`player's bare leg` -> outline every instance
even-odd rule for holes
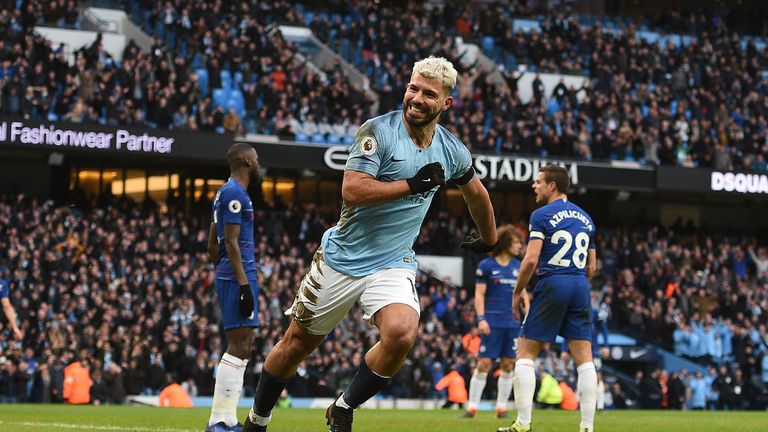
[[[380,341],[366,353],[365,361],[373,372],[382,376],[391,377],[397,373],[406,359],[415,341],[418,329],[419,315],[413,308],[407,305],[398,303],[389,305],[378,311],[374,317],[374,321],[380,333]]]
[[[395,303],[386,306],[378,311],[374,316],[374,322],[380,333],[380,341],[367,352],[348,388],[328,409],[326,415],[331,432],[346,432],[351,431],[353,410],[372,397],[399,371],[416,339],[418,328],[419,315],[412,307],[404,304]]]
[[[292,320],[282,340],[278,342],[268,355],[265,361],[254,399],[254,404],[249,413],[243,428],[243,432],[255,432],[266,431],[266,426],[271,419],[271,412],[288,382],[292,378],[301,362],[325,339],[326,335],[313,335]]]
[[[597,398],[597,378],[595,366],[593,362],[591,341],[587,340],[578,340],[574,339],[569,341],[569,350],[577,367],[578,378],[577,383],[577,392],[581,416],[581,422],[579,428],[579,432],[592,432],[594,429],[594,420]]]
[[[226,353],[222,356],[216,372],[215,386],[211,413],[206,431],[214,432],[230,430],[238,424],[236,411],[239,399],[242,393],[244,374],[251,353],[253,329],[249,327],[227,329],[226,334],[228,345]]]
[[[466,411],[462,414],[461,418],[476,418],[478,406],[487,382],[487,377],[492,365],[492,362],[490,358],[479,358],[476,369],[474,371],[470,381],[468,402]]]
[[[534,360],[543,346],[543,342],[531,339],[520,337],[518,341],[517,359],[515,363],[514,384],[515,400],[518,413],[516,421],[511,426],[507,427],[499,428],[497,432],[526,432],[531,430],[531,416],[536,382],[534,364]]]
[[[507,418],[508,416],[506,409],[509,398],[512,392],[514,373],[514,365],[517,358],[502,357],[500,364],[500,368],[501,372],[498,380],[496,408],[496,418]]]

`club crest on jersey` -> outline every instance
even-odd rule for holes
[[[242,207],[241,203],[237,200],[231,200],[228,204],[229,211],[235,214],[239,213],[241,211]]]
[[[362,153],[367,156],[373,155],[377,150],[378,144],[376,140],[373,136],[367,136],[362,139],[360,146]]]

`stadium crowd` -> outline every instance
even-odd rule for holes
[[[170,381],[182,383],[192,395],[210,395],[213,389],[213,370],[224,350],[219,312],[213,288],[214,269],[206,257],[207,227],[173,211],[165,215],[149,202],[139,205],[120,199],[102,199],[98,203],[79,199],[79,206],[61,207],[21,196],[0,201],[0,277],[10,281],[10,299],[17,312],[24,339],[16,343],[5,324],[0,332],[0,398],[5,401],[61,402],[64,395],[64,367],[75,361],[90,371],[94,391],[113,403],[122,401],[126,394],[155,394]],[[261,291],[259,317],[262,323],[252,363],[255,373],[288,322],[282,311],[292,302],[304,270],[322,234],[339,213],[307,208],[279,208],[256,213]],[[422,335],[405,370],[417,379],[397,378],[391,388],[402,395],[427,396],[433,394],[433,375],[446,367],[465,363],[461,341],[472,320],[467,294],[425,274],[419,274],[417,284],[425,312]],[[289,390],[293,396],[331,396],[352,377],[361,352],[376,341],[374,330],[362,321],[362,314],[356,310],[300,369]],[[247,387],[254,388],[254,374],[250,372]]]
[[[179,0],[172,2],[124,1],[134,21],[155,38],[151,52],[141,52],[134,43],[127,46],[120,62],[110,57],[100,41],[77,51],[74,65],[67,64],[65,47],[55,47],[30,31],[35,24],[75,25],[74,2],[21,1],[24,7],[2,9],[0,29],[7,37],[0,41],[0,109],[5,115],[149,127],[272,134],[288,137],[321,135],[320,140],[350,136],[367,117],[398,107],[414,59],[435,53],[456,62],[460,73],[454,104],[444,123],[474,150],[596,160],[619,159],[646,163],[766,171],[768,154],[766,110],[768,85],[761,72],[768,63],[768,52],[745,40],[715,16],[666,14],[658,31],[687,31],[696,37],[678,45],[673,38],[648,43],[631,24],[620,30],[603,28],[600,22],[586,22],[577,15],[527,10],[522,2],[491,8],[472,8],[460,2],[446,2],[443,9],[426,10],[416,2],[403,9],[368,2],[214,2]],[[276,22],[305,25],[368,77],[379,96],[378,106],[360,86],[352,85],[341,67],[321,72],[275,29]],[[526,65],[528,71],[576,74],[590,78],[581,89],[560,84],[548,95],[538,77],[533,81],[532,102],[523,103],[518,96],[519,65]],[[491,70],[463,62],[454,36],[477,42],[500,65],[504,82],[494,83]],[[513,18],[538,18],[540,29],[514,31]],[[215,93],[218,88],[238,101],[232,105]]]
[[[212,284],[214,272],[205,255],[208,223],[204,216],[162,211],[150,201],[138,204],[108,196],[96,201],[79,198],[76,205],[62,207],[21,196],[0,199],[0,277],[10,282],[10,299],[25,337],[17,342],[3,320],[0,336],[0,401],[60,402],[64,400],[64,369],[75,362],[91,376],[91,401],[121,403],[127,394],[155,394],[169,382],[181,383],[191,395],[211,395],[215,368],[224,347],[219,311]],[[606,390],[607,407],[703,407],[737,409],[759,407],[768,384],[768,292],[766,251],[746,239],[696,235],[682,227],[653,229],[605,229],[600,232],[598,273],[593,281],[595,329],[610,328],[671,349],[712,369],[707,377],[690,376],[684,371],[639,371],[632,393],[626,385],[611,383]],[[251,392],[265,354],[275,344],[287,322],[283,312],[292,301],[305,268],[325,228],[334,222],[339,209],[257,205],[256,221],[258,270],[261,287],[257,343],[246,379],[246,393]],[[395,397],[440,398],[434,384],[454,369],[468,381],[479,348],[471,291],[421,272],[416,280],[422,311],[419,337],[409,359],[384,393]],[[333,396],[349,382],[363,351],[376,341],[375,329],[363,322],[361,312],[355,309],[303,365],[287,389],[292,396]],[[456,246],[470,227],[468,220],[442,214],[428,218],[415,249],[421,253],[457,253]],[[573,364],[559,346],[551,346],[538,358],[541,369],[568,383],[574,380]],[[641,398],[656,393],[659,398]]]

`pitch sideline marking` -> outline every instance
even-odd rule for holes
[[[1,421],[0,419],[0,425],[22,426],[35,427],[44,427],[65,428],[91,430],[108,431],[123,431],[146,432],[154,432],[158,431],[165,432],[188,432],[197,431],[194,429],[156,428],[135,427],[125,426],[112,426],[85,424],[76,424],[45,422],[25,422]]]

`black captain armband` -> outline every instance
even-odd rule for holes
[[[466,185],[468,183],[474,178],[475,172],[474,168],[470,167],[465,174],[464,174],[460,177],[455,179],[451,179],[450,182],[460,186]]]

